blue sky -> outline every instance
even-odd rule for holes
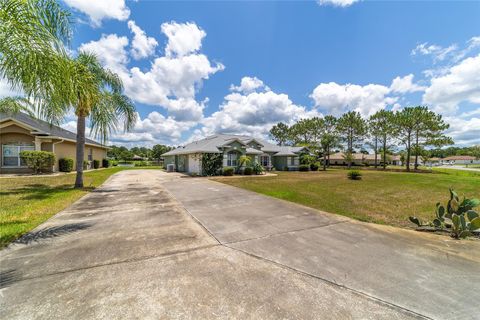
[[[129,145],[180,144],[218,132],[224,132],[265,136],[272,125],[279,121],[291,123],[301,118],[331,114],[338,115],[349,110],[356,110],[366,117],[383,108],[397,110],[410,105],[425,104],[443,115],[451,125],[449,132],[460,145],[480,143],[480,2],[388,1],[325,0],[321,1],[224,1],[141,1],[105,0],[99,1],[65,0],[64,4],[72,10],[77,21],[72,49],[95,51],[105,65],[119,73],[124,80],[127,94],[135,101],[140,118],[133,132],[114,134],[112,143]],[[74,130],[75,121],[68,121],[64,126]]]

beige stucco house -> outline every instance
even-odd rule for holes
[[[26,173],[31,171],[24,164],[19,155],[20,151],[29,150],[49,151],[54,153],[56,157],[55,164],[51,170],[58,171],[58,161],[62,158],[72,158],[75,162],[76,146],[76,134],[56,126],[51,125],[47,122],[33,118],[23,113],[11,114],[0,114],[0,134],[1,160],[0,173]],[[102,166],[102,159],[106,158],[108,147],[90,139],[86,139],[85,150],[85,160],[89,162],[90,167],[93,160],[99,160]]]

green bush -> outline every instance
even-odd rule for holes
[[[205,153],[203,154],[202,155],[202,174],[206,176],[213,176],[218,174],[222,167],[223,161],[223,156],[222,154],[210,153]]]
[[[226,176],[233,176],[235,168],[231,167],[226,167],[224,168],[223,169],[223,175]]]
[[[309,167],[310,169],[309,165],[303,164],[299,166],[299,171],[309,171]]]
[[[59,159],[59,171],[62,172],[70,172],[73,170],[74,160],[70,158],[61,158],[63,159]]]
[[[313,171],[318,171],[320,166],[320,163],[318,162],[314,162],[316,163],[311,163],[310,165],[310,169]]]
[[[257,175],[259,175],[263,173],[264,171],[265,173],[265,168],[261,165],[258,163],[254,163],[253,167],[252,170],[253,168],[253,173]]]
[[[102,167],[106,168],[110,167],[110,161],[107,159],[103,159],[102,162]]]
[[[110,161],[111,165],[112,166],[118,166],[118,160],[114,160]]]
[[[245,168],[244,169],[244,175],[252,175],[253,173],[253,168],[251,167],[247,167]]]
[[[55,162],[55,157],[54,153],[50,152],[42,151],[21,151],[20,154],[21,159],[25,162],[28,167],[34,171],[34,173],[39,173],[42,171],[51,171],[53,166]]]
[[[357,170],[349,170],[347,174],[348,179],[355,180],[360,180],[362,176],[361,172]]]
[[[287,166],[285,166],[284,169],[284,171],[289,171],[289,167]]]
[[[83,162],[83,170],[87,170],[89,165],[89,161],[85,160]]]
[[[94,161],[93,159],[93,167],[94,169],[98,169],[100,166],[100,161],[95,159]]]
[[[148,166],[149,164],[149,162],[147,161],[135,161],[134,163],[135,167],[139,167]]]

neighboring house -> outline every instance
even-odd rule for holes
[[[278,146],[259,139],[247,136],[217,134],[172,150],[162,155],[164,159],[164,166],[174,165],[175,171],[202,174],[202,154],[207,153],[223,154],[223,167],[237,167],[241,156],[245,155],[250,157],[253,162],[259,163],[268,170],[274,168],[277,170],[283,170],[287,167],[291,170],[297,170],[299,166],[299,154],[307,148],[301,147]]]
[[[441,159],[437,157],[431,157],[433,158],[429,158],[427,162],[426,161],[425,165],[430,166],[437,166],[441,164]]]
[[[21,151],[31,150],[46,151],[53,152],[56,157],[55,166],[51,169],[58,172],[58,160],[62,158],[72,158],[75,162],[76,150],[76,134],[44,121],[33,118],[23,113],[12,114],[14,115],[0,113],[0,132],[1,160],[0,173],[27,173],[32,171],[25,166],[19,155]],[[85,148],[85,160],[89,162],[90,167],[92,160],[99,160],[102,166],[102,159],[106,158],[107,147],[90,139],[86,139]]]
[[[476,159],[475,157],[471,156],[465,156],[461,155],[459,156],[452,156],[441,159],[441,160],[443,164],[456,165],[476,164],[480,164],[480,159]]]
[[[364,165],[375,166],[375,154],[352,153],[353,159],[352,165]],[[348,163],[345,159],[345,153],[341,152],[330,154],[330,165],[348,165]],[[397,165],[401,165],[400,156],[396,155],[387,155],[387,164]],[[377,165],[382,165],[382,154],[377,154]]]

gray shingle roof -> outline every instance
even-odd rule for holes
[[[54,136],[65,139],[76,141],[76,134],[72,132],[51,124],[45,121],[39,119],[33,118],[28,115],[24,113],[8,114],[0,113],[0,122],[8,119],[12,119],[25,124],[28,126],[32,127],[38,132],[37,135],[41,134],[42,135]],[[86,142],[87,144],[105,147],[107,147],[93,140],[86,138]]]
[[[262,151],[275,153],[282,152],[290,154],[299,152],[305,147],[277,146],[266,141],[248,136],[221,134],[217,134],[188,144],[165,153],[163,156],[177,155],[195,153],[219,153],[223,152],[218,148],[236,140],[238,140],[244,143],[247,143],[254,140],[263,145],[261,148]]]

